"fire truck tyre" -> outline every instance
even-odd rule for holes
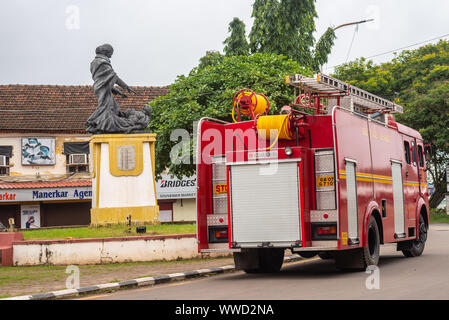
[[[247,250],[242,250],[242,252],[234,252],[233,257],[234,255],[234,261],[236,270],[243,270],[247,273],[258,273],[259,267],[260,266],[259,261],[259,250],[257,249],[251,249]]]
[[[422,215],[420,215],[419,224],[419,238],[409,243],[411,244],[406,248],[402,250],[404,256],[409,257],[416,257],[422,255],[423,251],[424,251],[425,245],[427,238],[427,227],[425,223]]]
[[[269,248],[267,249],[259,249],[259,272],[264,273],[274,273],[279,272],[282,266],[284,258],[284,254],[285,250],[281,248]]]
[[[375,219],[372,215],[369,220],[368,229],[368,243],[366,248],[360,248],[343,251],[339,251],[335,252],[335,259],[337,269],[346,270],[362,271],[366,270],[366,267],[370,265],[377,265],[379,260],[380,245],[380,241],[379,230]]]
[[[318,254],[318,255],[320,258],[324,260],[333,259],[334,257],[332,253],[328,251],[324,251],[319,253]]]
[[[306,259],[315,257],[318,253],[313,251],[303,251],[305,252],[300,252],[298,253],[301,257],[306,258]]]
[[[371,216],[369,221],[368,228],[368,236],[367,247],[363,248],[364,258],[364,264],[365,262],[364,268],[371,265],[377,265],[379,260],[380,252],[380,239],[379,228],[375,219],[374,216]]]

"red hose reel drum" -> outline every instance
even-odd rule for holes
[[[260,93],[256,93],[249,89],[246,88],[239,91],[234,95],[233,102],[233,106],[232,115],[234,122],[240,121],[240,116],[243,115],[250,116],[254,119],[261,115],[267,115],[269,110],[269,102],[266,96]],[[235,119],[235,115],[236,111],[238,116],[237,120]]]

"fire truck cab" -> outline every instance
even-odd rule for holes
[[[283,107],[280,115],[268,115],[269,103],[265,96],[247,89],[237,92],[233,102],[233,123],[204,117],[199,121],[197,131],[197,236],[199,252],[233,252],[236,268],[249,272],[278,272],[282,265],[286,248],[306,258],[318,255],[324,259],[333,258],[340,269],[364,269],[369,265],[378,265],[380,244],[397,243],[397,249],[407,257],[420,256],[424,249],[428,228],[428,191],[423,140],[418,132],[394,121],[393,113],[402,111],[402,107],[337,79],[319,73],[314,79],[299,75],[285,78],[288,83],[295,88],[295,102]]]

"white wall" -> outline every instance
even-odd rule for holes
[[[13,244],[13,262],[15,266],[51,264],[52,265],[68,265],[73,264],[77,265],[142,261],[153,261],[197,258],[201,256],[197,251],[197,244],[195,236],[187,238],[149,240],[109,241],[83,242],[67,242],[65,243],[54,241],[49,244],[45,244],[34,242],[31,244]]]
[[[173,221],[196,221],[196,199],[192,198],[194,199],[177,199],[173,204]]]

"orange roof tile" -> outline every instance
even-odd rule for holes
[[[92,86],[28,85],[0,85],[0,132],[43,133],[87,133],[85,129],[85,122],[97,107],[98,102]],[[132,87],[138,95],[129,94],[128,98],[114,96],[123,112],[128,108],[134,108],[138,110],[155,98],[166,95],[169,91],[169,87],[136,87]]]
[[[60,181],[38,182],[0,182],[0,189],[27,189],[46,188],[69,187],[90,187],[92,184],[91,180],[67,180],[65,181]]]

